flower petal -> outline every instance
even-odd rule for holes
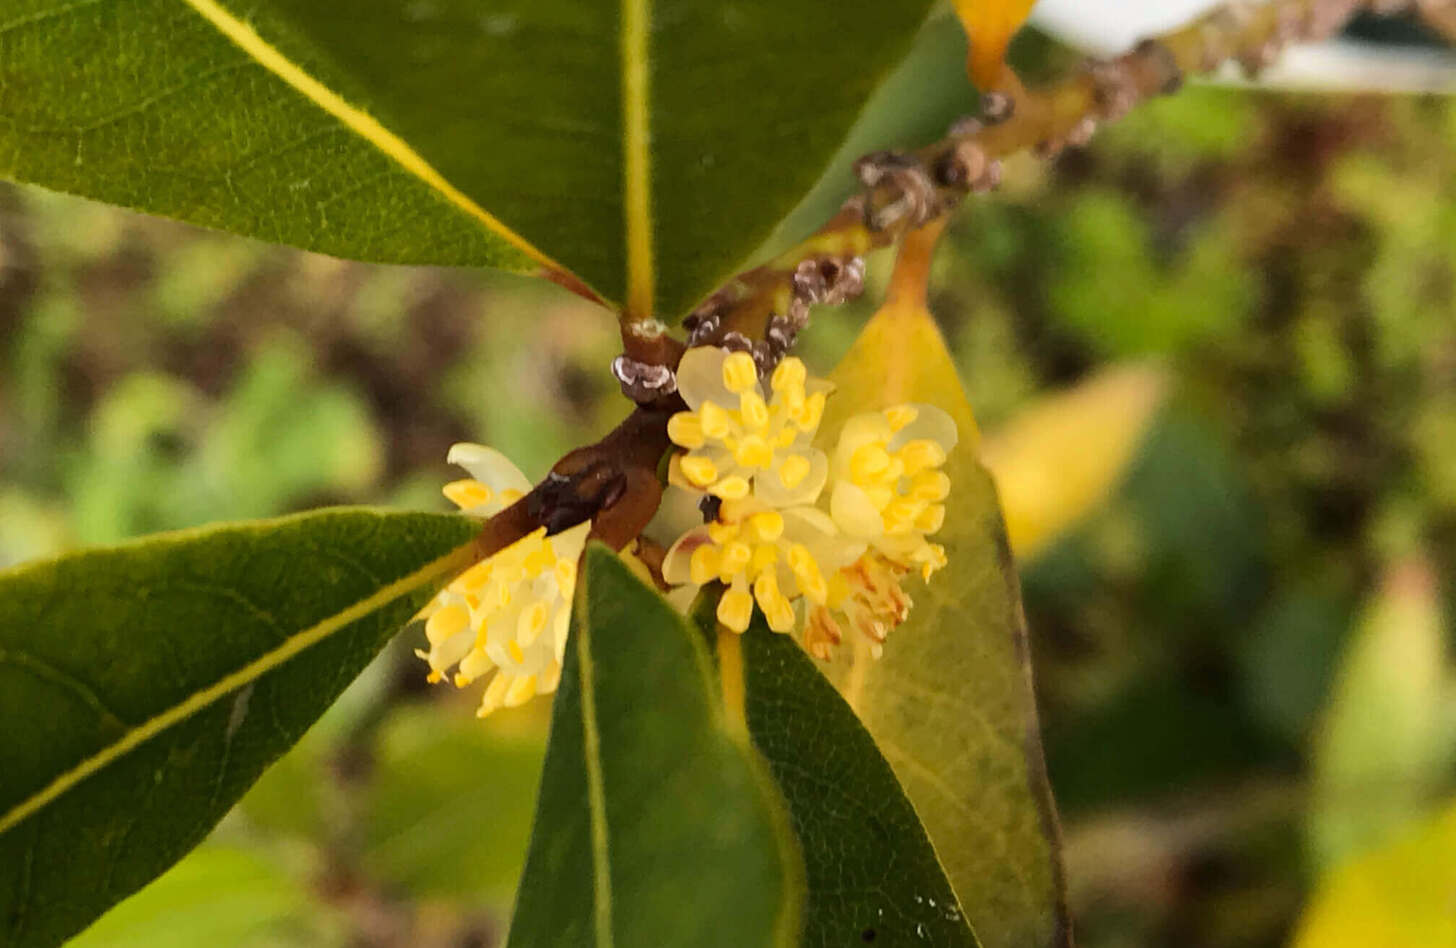
[[[690,584],[691,580],[691,570],[690,565],[693,552],[699,547],[712,541],[705,526],[699,526],[689,531],[675,541],[665,555],[662,567],[663,578],[670,585]]]
[[[859,487],[847,481],[841,481],[835,485],[831,497],[831,515],[836,525],[849,536],[865,540],[884,534],[884,524],[880,512],[867,493]]]
[[[736,407],[738,397],[728,390],[723,381],[723,365],[729,354],[726,350],[713,346],[700,346],[688,350],[681,359],[676,374],[678,391],[690,408],[695,411],[705,402],[711,401],[725,408]]]
[[[493,490],[497,495],[506,490],[529,492],[532,486],[524,474],[502,453],[494,449],[474,443],[457,443],[451,447],[447,456],[448,462],[465,468],[473,477]]]
[[[782,477],[784,466],[781,462],[768,470],[759,472],[755,478],[755,495],[759,501],[771,507],[788,507],[813,503],[818,497],[827,481],[829,469],[828,459],[823,452],[815,450],[807,453],[810,471],[792,487],[785,484]]]
[[[936,442],[949,454],[958,442],[958,429],[955,422],[947,412],[933,405],[920,403],[911,406],[917,410],[917,417],[895,434],[888,446],[893,452],[911,440],[928,439]]]

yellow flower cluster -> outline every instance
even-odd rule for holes
[[[483,717],[501,707],[515,707],[536,694],[553,692],[559,683],[579,559],[591,526],[585,521],[549,537],[543,527],[460,574],[422,610],[429,649],[415,653],[429,663],[431,682],[447,680],[462,688],[490,675],[477,713]],[[443,493],[464,512],[478,516],[492,516],[525,494],[530,486],[523,474],[500,453],[478,445],[463,444],[452,447],[449,460],[467,468],[473,477],[447,484]]]
[[[715,580],[726,587],[717,612],[720,623],[739,632],[747,629],[755,602],[775,631],[791,631],[800,625],[799,600],[805,601],[805,644],[815,655],[828,658],[847,624],[869,638],[876,655],[889,630],[905,620],[912,602],[900,582],[913,569],[926,580],[945,563],[945,550],[928,539],[943,523],[950,482],[942,468],[958,437],[953,419],[933,406],[908,404],[852,417],[843,427],[830,456],[813,446],[830,385],[808,377],[800,361],[786,358],[772,374],[768,399],[749,356],[704,346],[686,353],[678,385],[691,409],[672,418],[668,435],[686,452],[673,462],[673,485],[720,499],[713,520],[684,534],[667,553],[662,572],[667,583],[695,589]],[[827,511],[816,505],[827,495]]]
[[[675,459],[670,473],[673,484],[728,500],[742,500],[751,495],[769,506],[791,506],[816,496],[824,485],[828,466],[825,455],[810,446],[822,418],[829,385],[811,380],[801,360],[786,357],[774,371],[767,390],[760,381],[754,358],[743,352],[728,353],[712,346],[690,349],[681,360],[677,375],[678,389],[691,410],[674,415],[667,432],[674,443],[687,450]]]

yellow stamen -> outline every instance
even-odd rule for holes
[[[805,432],[816,429],[822,419],[826,402],[826,393],[821,391],[815,393],[806,399],[800,411],[796,414],[795,423]]]
[[[718,551],[713,545],[704,544],[693,550],[689,561],[690,581],[696,585],[703,585],[720,575],[721,557]]]
[[[485,690],[483,694],[481,703],[477,711],[477,716],[483,718],[501,707],[506,691],[511,685],[513,676],[502,671],[497,673]]]
[[[469,509],[487,503],[491,500],[493,493],[489,487],[473,479],[462,479],[445,484],[442,489],[443,495],[461,509]]]
[[[515,676],[504,696],[503,703],[506,707],[516,707],[528,700],[536,693],[536,675],[531,675]]]
[[[759,541],[765,543],[773,543],[782,535],[785,527],[785,522],[782,514],[775,510],[758,512],[749,518],[748,525],[752,531],[756,534]]]
[[[708,492],[725,500],[737,500],[746,497],[750,491],[750,485],[747,479],[739,474],[724,478],[707,488]]]
[[[697,413],[704,435],[708,438],[721,440],[729,434],[732,426],[732,419],[727,410],[713,402],[705,402],[699,408]]]
[[[929,439],[918,439],[905,444],[897,454],[902,462],[907,475],[913,476],[928,468],[939,467],[945,463],[946,453],[939,443]]]
[[[805,365],[799,358],[791,356],[783,359],[773,373],[771,380],[771,388],[776,393],[785,393],[797,390],[802,393],[807,377],[807,371]]]
[[[761,437],[757,435],[750,435],[742,440],[738,445],[735,451],[735,459],[739,465],[746,467],[761,468],[769,468],[772,464],[774,455],[772,447]]]
[[[911,496],[930,502],[942,501],[948,496],[950,489],[950,477],[942,471],[933,470],[922,472],[915,476],[911,488]]]
[[[918,416],[918,409],[911,405],[899,405],[885,409],[883,414],[889,425],[892,432],[897,432],[915,420]]]
[[[934,533],[940,530],[943,525],[945,517],[945,507],[937,504],[926,507],[915,520],[914,524],[916,529],[924,533]]]
[[[751,617],[753,605],[753,598],[746,590],[731,589],[723,593],[717,609],[717,618],[726,627],[736,632],[743,632],[747,630]]]
[[[757,367],[753,359],[747,352],[732,352],[724,361],[722,371],[723,383],[728,390],[735,393],[742,393],[756,387],[758,380]]]
[[[720,575],[730,577],[743,571],[749,564],[752,558],[752,551],[749,545],[741,541],[734,541],[724,546],[721,556],[720,565]]]
[[[717,479],[718,473],[716,466],[709,458],[698,456],[685,456],[681,462],[681,470],[691,483],[700,488],[705,488]]]
[[[857,485],[878,480],[890,470],[892,460],[881,443],[871,442],[861,446],[853,452],[850,462],[850,476]]]
[[[810,460],[802,455],[795,455],[788,456],[779,468],[779,476],[786,488],[792,489],[801,484],[811,471],[812,467]]]
[[[450,605],[433,613],[426,622],[426,633],[428,641],[433,645],[440,643],[463,631],[469,620],[469,613],[460,605]]]
[[[692,412],[679,412],[669,419],[667,431],[670,439],[673,443],[688,449],[694,449],[702,447],[705,442],[704,426],[698,415]]]
[[[768,424],[770,416],[768,408],[762,396],[755,390],[743,392],[740,396],[740,411],[744,426],[752,430],[765,428]]]

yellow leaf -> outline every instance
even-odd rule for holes
[[[1364,609],[1343,655],[1314,743],[1308,832],[1311,851],[1318,865],[1331,866],[1381,844],[1423,812],[1448,778],[1455,741],[1449,725],[1446,632],[1437,569],[1427,557],[1416,553],[1389,566],[1378,591]]]
[[[1042,763],[1017,581],[991,479],[979,463],[976,424],[949,354],[925,303],[924,285],[936,228],[908,236],[887,299],[832,376],[838,388],[823,430],[835,431],[849,415],[906,401],[932,403],[951,414],[960,429],[960,442],[944,467],[952,482],[944,527],[934,538],[946,546],[950,562],[924,586],[917,577],[905,585],[915,601],[908,621],[890,633],[880,660],[871,659],[867,643],[851,632],[826,672],[860,716],[893,769],[922,820],[967,915],[985,948],[1068,945],[1054,811]]]
[[[1035,402],[986,439],[981,456],[997,483],[1013,551],[1021,558],[1032,558],[1102,503],[1118,485],[1166,394],[1166,372],[1151,363],[1115,365],[1073,388]]]
[[[1001,88],[1007,47],[1030,13],[1036,0],[953,0],[956,12],[967,34],[969,46],[967,69],[974,83],[984,91]]]
[[[1394,843],[1344,864],[1324,881],[1298,927],[1292,948],[1456,948],[1456,806],[1449,807],[1444,814]]]

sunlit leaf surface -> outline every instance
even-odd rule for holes
[[[848,635],[838,663],[828,669],[847,701],[859,714],[916,807],[976,933],[986,946],[1060,945],[1068,942],[1054,812],[1040,747],[1018,583],[993,484],[977,459],[977,427],[937,327],[918,298],[893,295],[869,324],[831,377],[838,387],[823,429],[835,431],[847,415],[907,401],[936,404],[950,413],[960,428],[960,443],[945,467],[953,484],[944,529],[936,536],[947,548],[950,563],[922,589],[917,578],[906,581],[915,602],[908,622],[891,633],[880,660],[871,659],[867,643]]]

